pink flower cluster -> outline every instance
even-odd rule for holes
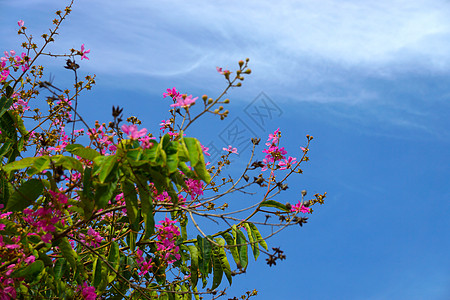
[[[299,201],[299,202],[291,207],[291,212],[298,212],[305,213],[309,213],[311,212],[310,208],[308,208],[304,206],[303,205],[301,201]]]
[[[143,251],[140,249],[138,247],[135,254],[137,263],[139,267],[140,271],[138,274],[140,276],[147,274],[151,268],[152,259],[150,257],[148,261],[145,260],[143,256]]]
[[[103,237],[101,237],[101,235],[93,229],[91,228],[89,228],[86,235],[82,233],[79,233],[80,240],[87,245],[91,247],[99,247],[101,242],[103,241]]]
[[[177,239],[180,234],[178,227],[174,226],[176,222],[166,218],[165,220],[159,221],[160,225],[156,225],[157,231],[157,249],[160,253],[161,257],[170,264],[180,259],[181,257],[179,253],[179,247],[175,245]]]
[[[223,148],[224,151],[228,151],[230,153],[238,154],[237,149],[238,148],[234,148],[230,145],[229,144],[228,148],[223,147],[225,148]]]
[[[95,287],[91,286],[89,286],[85,281],[83,284],[78,286],[76,291],[80,291],[81,289],[82,295],[84,300],[93,300],[97,299],[97,295],[95,291]]]
[[[42,241],[46,243],[50,243],[53,236],[52,234],[56,229],[55,224],[62,220],[62,212],[58,210],[51,208],[46,208],[42,207],[34,211],[28,208],[23,210],[24,218],[23,216],[24,221],[28,223],[33,229],[34,233],[30,233],[27,235],[40,235]]]
[[[113,142],[113,138],[114,140],[115,132],[110,135],[105,132],[103,125],[98,126],[97,124],[96,128],[90,128],[92,129],[86,133],[90,136],[91,140],[95,140],[95,139],[99,142],[100,152],[102,154],[106,154],[107,150],[109,150],[113,155],[117,149],[117,147]]]
[[[165,90],[168,92],[164,93],[163,94],[163,98],[170,97],[174,100],[174,104],[169,105],[172,107],[180,107],[187,108],[194,104],[198,98],[199,97],[191,98],[194,96],[190,95],[185,95],[181,94],[177,91],[175,87],[174,88]]]
[[[284,156],[288,153],[283,147],[279,147],[279,137],[280,133],[279,128],[272,133],[274,134],[269,134],[269,137],[265,145],[269,147],[268,149],[264,149],[263,152],[267,154],[263,160],[264,165],[262,168],[262,172],[273,166],[277,164],[279,166],[280,170],[284,170],[290,168],[297,163],[296,158],[290,156],[287,160]]]
[[[190,179],[185,180],[185,182],[189,189],[187,191],[188,194],[191,195],[191,200],[194,200],[196,196],[201,195],[203,195],[203,183],[202,181],[189,178]]]
[[[154,144],[150,141],[155,139],[155,137],[149,137],[147,134],[147,129],[145,128],[138,130],[136,125],[125,125],[125,124],[121,126],[122,131],[126,134],[127,134],[130,139],[134,140],[138,140],[141,142],[141,146],[143,149],[147,149],[152,147],[153,145]]]
[[[29,66],[27,62],[28,60],[27,54],[23,52],[20,56],[15,56],[16,52],[14,50],[8,51],[4,51],[4,57],[0,57],[0,82],[2,82],[6,80],[10,73],[9,66],[7,66],[6,62],[9,61],[11,65],[10,66],[16,67],[17,69],[20,65],[23,72],[27,71],[29,68]]]

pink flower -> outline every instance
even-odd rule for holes
[[[303,205],[301,201],[299,201],[299,202],[291,207],[291,212],[295,212],[295,211],[303,213],[310,213],[310,208],[308,208],[304,206]]]
[[[223,75],[229,75],[231,72],[228,70],[223,70],[222,68],[218,67],[216,67],[217,72],[218,72]]]
[[[24,21],[23,20],[19,20],[18,22],[18,26],[23,27],[24,25]]]
[[[208,156],[212,155],[206,151],[209,151],[209,148],[204,146],[201,144],[202,151],[204,152],[204,155]]]
[[[52,237],[53,237],[51,233],[47,233],[47,234],[41,236],[41,240],[45,243],[51,243],[51,241]]]
[[[284,170],[291,167],[293,165],[297,163],[296,158],[289,156],[289,158],[287,160],[281,161],[278,163],[278,166],[280,166],[280,170]]]
[[[26,264],[30,264],[34,262],[35,260],[35,256],[31,255],[24,260],[24,261]]]
[[[223,148],[224,151],[228,151],[230,153],[238,154],[237,149],[238,148],[232,148],[231,144],[230,146],[229,144],[228,148]]]
[[[195,104],[195,102],[198,98],[199,97],[192,98],[192,95],[186,96],[180,95],[176,97],[176,100],[177,102],[169,106],[174,107],[181,107],[185,108],[189,107],[194,104]]]
[[[97,295],[95,292],[95,287],[91,286],[87,286],[89,285],[85,282],[84,281],[83,285],[79,285],[77,288],[77,291],[82,290],[82,295],[85,300],[93,300],[97,299]]]
[[[137,127],[136,125],[132,125],[128,126],[123,124],[121,128],[123,132],[127,134],[129,138],[133,139],[137,139],[146,135],[147,133],[147,129],[144,128],[138,131]]]
[[[0,74],[0,82],[1,82],[7,79],[7,78],[10,73],[9,69],[5,69],[7,70],[3,70]]]
[[[160,124],[159,125],[161,126],[160,129],[161,131],[162,129],[164,134],[165,129],[169,128],[171,124],[171,121],[169,120],[165,121],[167,120],[162,120]]]
[[[169,96],[173,98],[178,97],[180,94],[176,89],[175,87],[171,89],[166,89],[167,93],[163,93],[163,98],[167,98],[165,97]]]
[[[279,132],[279,127],[273,134],[269,134],[269,137],[267,141],[266,146],[271,146],[273,144],[277,144],[279,140],[278,136]]]
[[[82,44],[81,47],[81,51],[82,55],[81,60],[85,59],[89,59],[88,60],[90,59],[85,55],[89,53],[90,53],[90,49],[85,51],[84,48],[85,50],[84,44]]]

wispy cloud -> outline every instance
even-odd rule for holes
[[[213,90],[223,85],[215,70],[216,65],[232,69],[235,61],[250,56],[253,73],[243,96],[252,99],[264,86],[264,91],[271,95],[279,95],[280,101],[309,101],[323,103],[341,103],[349,105],[360,103],[371,103],[377,105],[382,101],[385,107],[403,105],[412,116],[422,109],[409,102],[393,99],[383,86],[373,86],[376,80],[395,82],[409,75],[432,76],[450,74],[450,2],[443,0],[381,0],[377,1],[323,0],[239,1],[162,1],[157,3],[145,0],[124,1],[88,0],[77,0],[69,20],[63,27],[61,38],[54,47],[55,52],[79,46],[84,42],[91,50],[91,60],[82,67],[103,76],[119,77],[136,75],[136,87],[143,86],[142,81],[161,80],[188,81],[194,87],[196,82]],[[34,7],[58,9],[61,2],[24,0],[19,5],[29,8],[29,23],[33,23]],[[408,126],[410,119],[404,121],[400,115],[396,122]]]

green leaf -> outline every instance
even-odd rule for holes
[[[83,172],[83,166],[80,161],[75,158],[70,156],[56,155],[51,158],[53,159],[58,159],[53,163],[57,166],[61,166],[65,169],[70,170],[76,170],[81,173]]]
[[[5,141],[0,149],[0,158],[2,158],[4,156],[12,149],[13,143],[9,140],[10,141]]]
[[[42,156],[40,157],[36,157],[31,168],[36,169],[32,171],[34,172],[27,172],[28,175],[33,175],[39,173],[40,173],[45,170],[50,168],[50,160],[49,156]]]
[[[102,274],[102,260],[97,257],[94,262],[93,267],[93,283],[92,281],[93,286],[97,289],[102,280],[103,276],[107,275],[106,274]]]
[[[118,180],[118,178],[115,178],[114,180],[108,183],[99,183],[96,185],[95,202],[98,208],[103,208],[107,206],[109,201],[111,200],[113,196],[117,186]]]
[[[0,117],[11,107],[13,103],[13,99],[11,98],[8,99],[7,97],[3,96],[0,99]]]
[[[33,204],[36,199],[42,194],[44,186],[40,180],[36,179],[31,179],[24,182],[11,196],[7,204],[6,211],[21,211],[28,206]]]
[[[119,259],[120,261],[119,252],[119,247],[117,243],[118,242],[113,241],[110,246],[108,257],[108,261],[110,265],[114,268],[114,270],[118,271],[119,267]],[[109,272],[108,279],[108,283],[112,282],[115,278],[117,274],[112,270],[108,269],[108,274]]]
[[[24,277],[27,281],[31,281],[40,273],[41,273],[44,268],[44,263],[40,260],[38,260],[25,267],[19,269],[11,274],[12,279],[13,278],[17,278]]]
[[[230,285],[232,284],[232,281],[231,268],[227,258],[224,246],[225,246],[225,240],[221,238],[215,238],[216,243],[217,243],[221,246],[219,249],[219,256],[222,268],[225,274]]]
[[[137,235],[135,232],[132,231],[128,233],[127,238],[127,245],[131,248],[129,249],[133,252],[135,251]]]
[[[217,288],[220,284],[222,280],[223,275],[222,262],[221,264],[220,253],[220,249],[216,246],[214,246],[214,248],[212,252],[213,254],[213,281],[212,288],[213,290]]]
[[[179,160],[178,159],[178,143],[174,141],[170,141],[164,148],[165,151],[167,155],[167,165],[169,170],[169,174],[177,171],[178,167]]]
[[[238,249],[235,245],[236,245],[235,240],[228,232],[225,232],[220,235],[224,238],[227,243],[228,249],[229,249],[238,268],[241,268],[242,266],[240,261]]]
[[[67,151],[84,159],[87,159],[92,161],[97,157],[102,155],[95,150],[90,148],[85,148],[83,145],[79,144],[70,144],[72,145],[67,145],[65,149]]]
[[[247,232],[248,238],[248,240],[252,249],[255,260],[256,261],[260,253],[257,243],[257,239],[255,234],[252,230],[250,226],[247,222],[244,222],[243,225]]]
[[[212,245],[210,241],[206,238],[202,238],[199,234],[197,237],[197,245],[201,254],[201,258],[199,266],[199,268],[203,276],[201,277],[206,278],[209,273],[209,268],[211,260],[211,255]],[[210,236],[207,237],[211,238]]]
[[[61,251],[61,252],[68,262],[72,268],[72,269],[76,270],[77,269],[77,265],[76,261],[78,257],[76,252],[72,249],[72,247],[67,238],[68,237],[64,237],[60,239],[58,246]]]
[[[101,183],[104,183],[106,179],[115,168],[117,168],[118,163],[116,155],[111,155],[109,156],[101,156],[94,160],[96,164],[100,164],[99,169],[97,169],[95,173],[99,173],[99,179]]]
[[[55,263],[55,265],[53,269],[54,273],[54,276],[56,280],[61,280],[66,270],[67,266],[67,260],[63,258],[58,258]]]
[[[252,223],[248,223],[256,237],[256,239],[261,246],[267,251],[268,249],[267,243],[265,241],[262,237],[256,226]]]
[[[123,179],[122,182],[122,187],[126,205],[127,212],[128,218],[129,216],[130,223],[134,223],[137,217],[138,211],[138,202],[136,190],[134,183],[130,180],[128,179]]]
[[[189,159],[191,163],[191,165],[195,166],[199,162],[199,158],[201,153],[197,145],[198,141],[195,138],[185,137],[181,139],[183,141],[185,145],[189,155]],[[201,151],[201,146],[200,149]]]
[[[5,207],[10,198],[10,195],[14,192],[14,188],[13,187],[8,179],[3,177],[7,177],[5,173],[0,171],[0,204],[3,204]]]
[[[152,200],[150,196],[149,188],[147,184],[147,180],[142,176],[139,176],[138,175],[136,185],[137,183],[141,204],[141,212],[144,219],[145,225],[145,230],[144,239],[148,238],[155,233],[154,229],[155,227],[155,223],[153,213],[153,204]]]
[[[273,200],[266,200],[268,201],[263,201],[260,206],[261,207],[272,207],[277,208],[283,211],[289,212],[289,211],[286,207],[286,205],[285,205]]]
[[[3,169],[4,171],[9,172],[13,170],[24,169],[22,168],[27,168],[33,165],[36,159],[39,159],[36,157],[27,157],[27,158],[20,159],[22,160],[12,162],[4,166]]]
[[[190,279],[192,284],[192,286],[196,287],[198,280],[198,250],[196,246],[187,246],[188,250],[190,253],[191,266],[190,267],[191,275]]]
[[[248,252],[247,242],[244,233],[239,229],[237,229],[236,242],[238,249],[240,261],[243,269],[246,269],[248,262],[248,255],[247,250]]]

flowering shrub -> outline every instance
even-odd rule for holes
[[[279,129],[270,134],[263,151],[256,150],[260,139],[252,139],[253,147],[250,160],[240,177],[223,176],[231,155],[238,154],[238,149],[229,144],[218,163],[204,162],[209,150],[196,139],[186,135],[188,128],[204,114],[210,113],[226,119],[229,112],[222,107],[231,100],[222,98],[231,87],[240,87],[245,76],[251,73],[247,59],[239,61],[239,69],[233,72],[216,67],[229,85],[216,100],[207,96],[197,97],[181,93],[175,88],[167,89],[163,96],[173,101],[168,105],[170,117],[162,121],[158,139],[144,128],[136,117],[128,117],[124,123],[121,107],[112,107],[112,121],[107,124],[96,122],[91,128],[77,111],[78,97],[95,84],[95,76],[85,75],[85,81],[77,81],[79,65],[76,60],[90,60],[84,43],[79,50],[71,49],[69,54],[56,55],[45,52],[47,45],[53,42],[60,25],[71,12],[72,1],[63,11],[57,11],[50,34],[42,34],[43,43],[39,47],[26,31],[25,21],[19,20],[19,34],[25,38],[21,55],[12,50],[3,52],[0,69],[0,299],[30,298],[93,299],[102,298],[123,299],[181,299],[202,298],[202,294],[224,295],[223,274],[230,285],[234,276],[246,271],[249,260],[249,249],[255,259],[263,252],[270,267],[286,257],[279,248],[273,248],[274,254],[270,253],[265,239],[273,235],[263,236],[257,226],[278,226],[281,230],[291,225],[306,224],[313,205],[324,202],[325,195],[316,194],[312,200],[305,200],[306,192],[302,192],[302,199],[295,205],[283,204],[273,199],[288,187],[287,180],[291,175],[301,173],[300,164],[308,161],[307,154],[312,137],[307,135],[307,145],[297,153],[297,157],[287,156],[287,150],[281,146],[282,136]],[[65,68],[72,71],[77,80],[73,90],[63,90],[43,79],[44,67],[36,64],[43,54],[67,59]],[[264,191],[250,207],[241,208],[228,197],[232,192],[242,191],[254,185]],[[48,112],[42,111],[33,104],[43,90],[51,94],[47,98]],[[223,226],[216,233],[205,227],[199,218],[213,219]],[[266,222],[271,215],[278,216],[280,223]],[[194,230],[198,233],[196,238],[187,235]],[[247,298],[256,295],[254,291],[247,293]],[[260,162],[257,158],[258,153],[265,156]],[[263,214],[266,218],[265,222],[257,220]],[[30,119],[25,128],[24,118]]]

